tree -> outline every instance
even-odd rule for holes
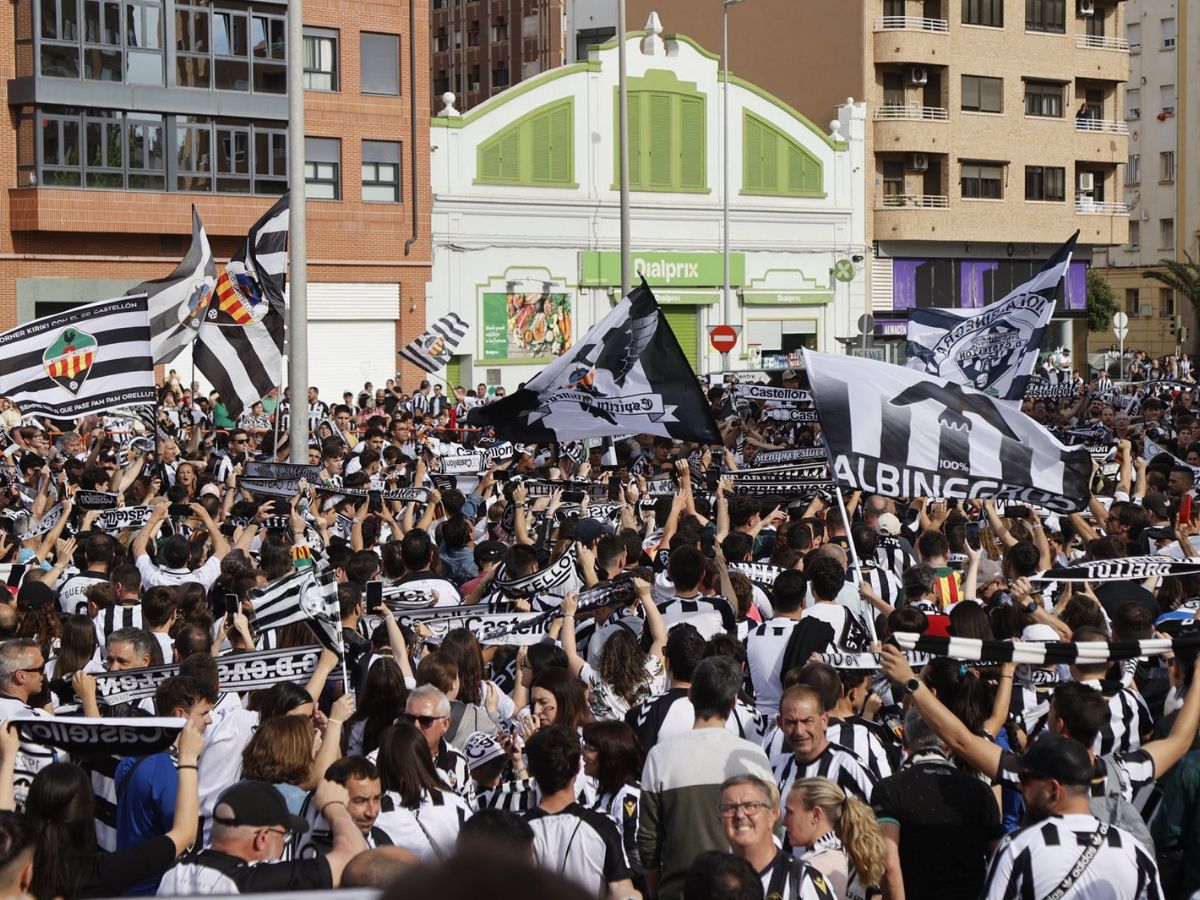
[[[1183,263],[1168,259],[1161,259],[1159,263],[1160,269],[1147,270],[1143,273],[1145,277],[1156,281],[1173,290],[1179,296],[1187,301],[1195,308],[1200,310],[1200,266],[1187,251],[1183,251],[1187,262]]]
[[[1106,332],[1110,330],[1113,316],[1120,308],[1113,291],[1106,279],[1097,270],[1088,268],[1086,282],[1087,315],[1088,331],[1093,332]]]

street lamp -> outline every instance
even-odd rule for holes
[[[730,135],[728,91],[729,83],[729,59],[728,16],[730,6],[743,2],[743,0],[723,0],[723,50],[722,54],[723,76],[722,96],[723,112],[723,187],[722,191],[723,203],[723,290],[722,299],[723,323],[731,326],[731,297],[729,195],[730,177]],[[721,354],[723,371],[729,371],[729,353],[725,352]]]

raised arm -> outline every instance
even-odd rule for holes
[[[1154,762],[1154,773],[1156,778],[1160,778],[1189,751],[1200,726],[1200,656],[1193,667],[1193,677],[1183,704],[1168,736],[1142,745],[1142,749],[1150,755]]]
[[[578,592],[572,592],[564,597],[561,605],[562,619],[563,624],[560,633],[561,646],[567,658],[569,671],[578,678],[586,663],[584,659],[578,655],[575,630],[576,624],[576,614],[578,607]]]
[[[313,704],[317,703],[330,674],[336,669],[339,661],[337,654],[328,649],[324,649],[319,657],[317,665],[305,686],[305,691],[312,698]]]
[[[363,835],[348,812],[349,795],[345,786],[323,779],[317,787],[314,795],[315,805],[320,814],[330,825],[332,836],[332,847],[324,857],[330,868],[333,886],[339,886],[344,869],[353,858],[368,848]]]
[[[204,745],[204,736],[193,719],[189,717],[179,737],[177,767],[178,782],[172,826],[166,836],[171,839],[175,847],[177,857],[183,854],[196,840],[199,822],[198,760]]]

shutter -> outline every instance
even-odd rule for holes
[[[643,132],[641,120],[641,92],[632,92],[628,94],[627,105],[628,131],[628,154],[629,178],[631,187],[640,187],[642,180],[642,166],[644,149],[641,138]],[[619,145],[617,151],[618,176],[616,180],[619,185]]]
[[[550,165],[549,180],[559,183],[570,183],[573,176],[573,132],[572,107],[568,104],[550,113]]]
[[[801,192],[820,192],[822,188],[822,168],[820,163],[803,149],[797,145],[791,144],[788,148],[787,190],[794,193]]]
[[[499,142],[500,158],[501,164],[499,177],[506,181],[515,182],[520,178],[519,163],[520,135],[518,130],[514,130],[500,138]]]
[[[451,389],[461,384],[462,356],[454,356],[449,361],[443,373],[445,382]],[[453,398],[452,390],[447,393]]]
[[[758,123],[751,119],[747,119],[745,125],[744,165],[743,169],[744,189],[748,191],[758,191],[763,189],[762,164],[762,149],[764,138],[764,130]]]
[[[671,305],[661,307],[667,322],[670,326],[685,356],[694,370],[698,367],[699,352],[698,337],[698,321],[697,306],[679,306]]]
[[[779,137],[774,131],[764,130],[762,145],[762,168],[763,190],[774,192],[781,187],[779,148],[781,143]]]
[[[672,187],[672,133],[671,96],[667,94],[649,93],[649,141],[650,145],[649,162],[650,166],[649,185],[653,187]]]
[[[312,385],[317,386],[323,396],[338,397],[346,390],[358,391],[366,381],[380,383],[380,360],[397,360],[395,321],[381,320],[334,321],[325,320],[309,322],[309,378]],[[406,381],[415,378],[418,370],[404,362]]]
[[[530,126],[532,146],[531,153],[532,165],[531,178],[534,182],[550,180],[550,114],[542,114],[534,117]]]
[[[680,154],[681,162],[680,185],[685,188],[703,189],[705,185],[705,150],[704,99],[693,97],[681,97],[679,101],[680,107],[680,120],[681,142]]]
[[[484,180],[498,180],[501,176],[501,166],[500,143],[496,141],[486,145],[481,151],[480,156],[479,179]]]

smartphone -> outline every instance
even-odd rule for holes
[[[980,537],[980,526],[978,522],[968,522],[965,526],[965,536],[968,546],[974,550],[979,550],[981,546]]]
[[[1015,519],[1027,519],[1031,518],[1031,512],[1028,508],[1020,506],[1011,506],[1006,509],[1004,513],[1004,517]]]
[[[238,595],[235,593],[225,593],[226,619],[227,625],[232,626],[235,614],[239,612],[240,606]]]
[[[382,500],[382,495],[380,491],[368,491],[368,513],[377,514],[381,512],[383,507]]]
[[[365,596],[366,606],[367,612],[373,612],[383,606],[383,585],[381,581],[376,580],[367,582]]]
[[[169,505],[169,515],[172,517],[181,517],[185,518],[193,515],[191,505],[186,503],[173,503]]]
[[[274,500],[272,503],[272,515],[277,516],[284,516],[286,517],[290,515],[291,507],[289,502],[285,500]]]
[[[582,490],[564,490],[562,494],[562,502],[567,503],[573,503],[577,504],[582,502],[585,496],[585,492]]]
[[[7,586],[14,589],[19,587],[26,570],[26,564],[14,563],[11,566],[7,582]]]
[[[1192,494],[1184,494],[1180,502],[1177,520],[1178,523],[1190,523],[1192,516]]]

